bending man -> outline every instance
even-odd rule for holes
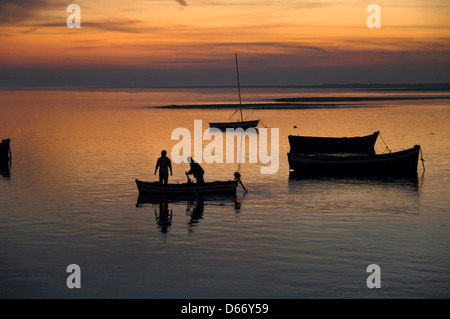
[[[189,175],[191,175],[192,174],[196,180],[197,184],[203,184],[204,182],[204,177],[203,179],[204,171],[200,165],[191,158],[193,157],[188,157],[187,160],[189,164],[190,162],[190,171],[185,173]]]

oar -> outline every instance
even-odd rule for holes
[[[189,177],[188,173],[186,171],[185,173],[188,180],[188,183],[191,183],[193,186],[192,185],[193,189],[193,190],[195,194],[196,198],[198,198],[198,195],[194,186],[194,183],[193,183]]]
[[[244,185],[243,184],[240,178],[241,176],[239,172],[235,172],[234,174],[235,180],[237,180],[241,185],[245,191],[246,192],[248,192]]]

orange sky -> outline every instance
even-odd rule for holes
[[[245,67],[256,69],[264,67],[282,69],[324,67],[354,68],[372,66],[387,66],[401,63],[422,64],[448,68],[450,60],[450,2],[443,0],[428,1],[422,0],[375,1],[381,8],[381,29],[369,29],[366,24],[368,1],[310,1],[290,0],[268,1],[243,0],[185,1],[166,0],[162,1],[75,0],[71,2],[62,0],[6,0],[0,4],[0,64],[9,68],[48,68],[81,67],[171,69],[219,69],[232,67],[234,52],[238,51]],[[66,25],[67,14],[66,7],[71,3],[77,3],[81,8],[81,29],[69,29]]]

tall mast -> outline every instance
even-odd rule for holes
[[[240,107],[241,121],[243,121],[242,107],[241,103],[241,99],[240,84],[239,75],[238,62],[237,53],[235,53],[236,68],[237,72],[237,79],[238,85],[239,99]]]

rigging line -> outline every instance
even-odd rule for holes
[[[263,122],[261,119],[259,120],[262,125],[266,128],[268,128]]]
[[[236,109],[230,117],[229,120],[235,115],[238,109]]]
[[[423,169],[424,173],[425,171],[425,163],[424,165],[425,161],[423,157],[422,150],[421,146],[420,148],[420,153],[421,157],[420,159],[422,163]]]
[[[388,150],[389,153],[393,152],[389,149],[389,148],[387,144],[385,142],[381,135],[381,133],[379,133],[379,135],[381,139],[386,147],[385,151],[386,150]]]
[[[243,119],[246,119],[254,113],[254,109],[250,114],[249,114]]]

